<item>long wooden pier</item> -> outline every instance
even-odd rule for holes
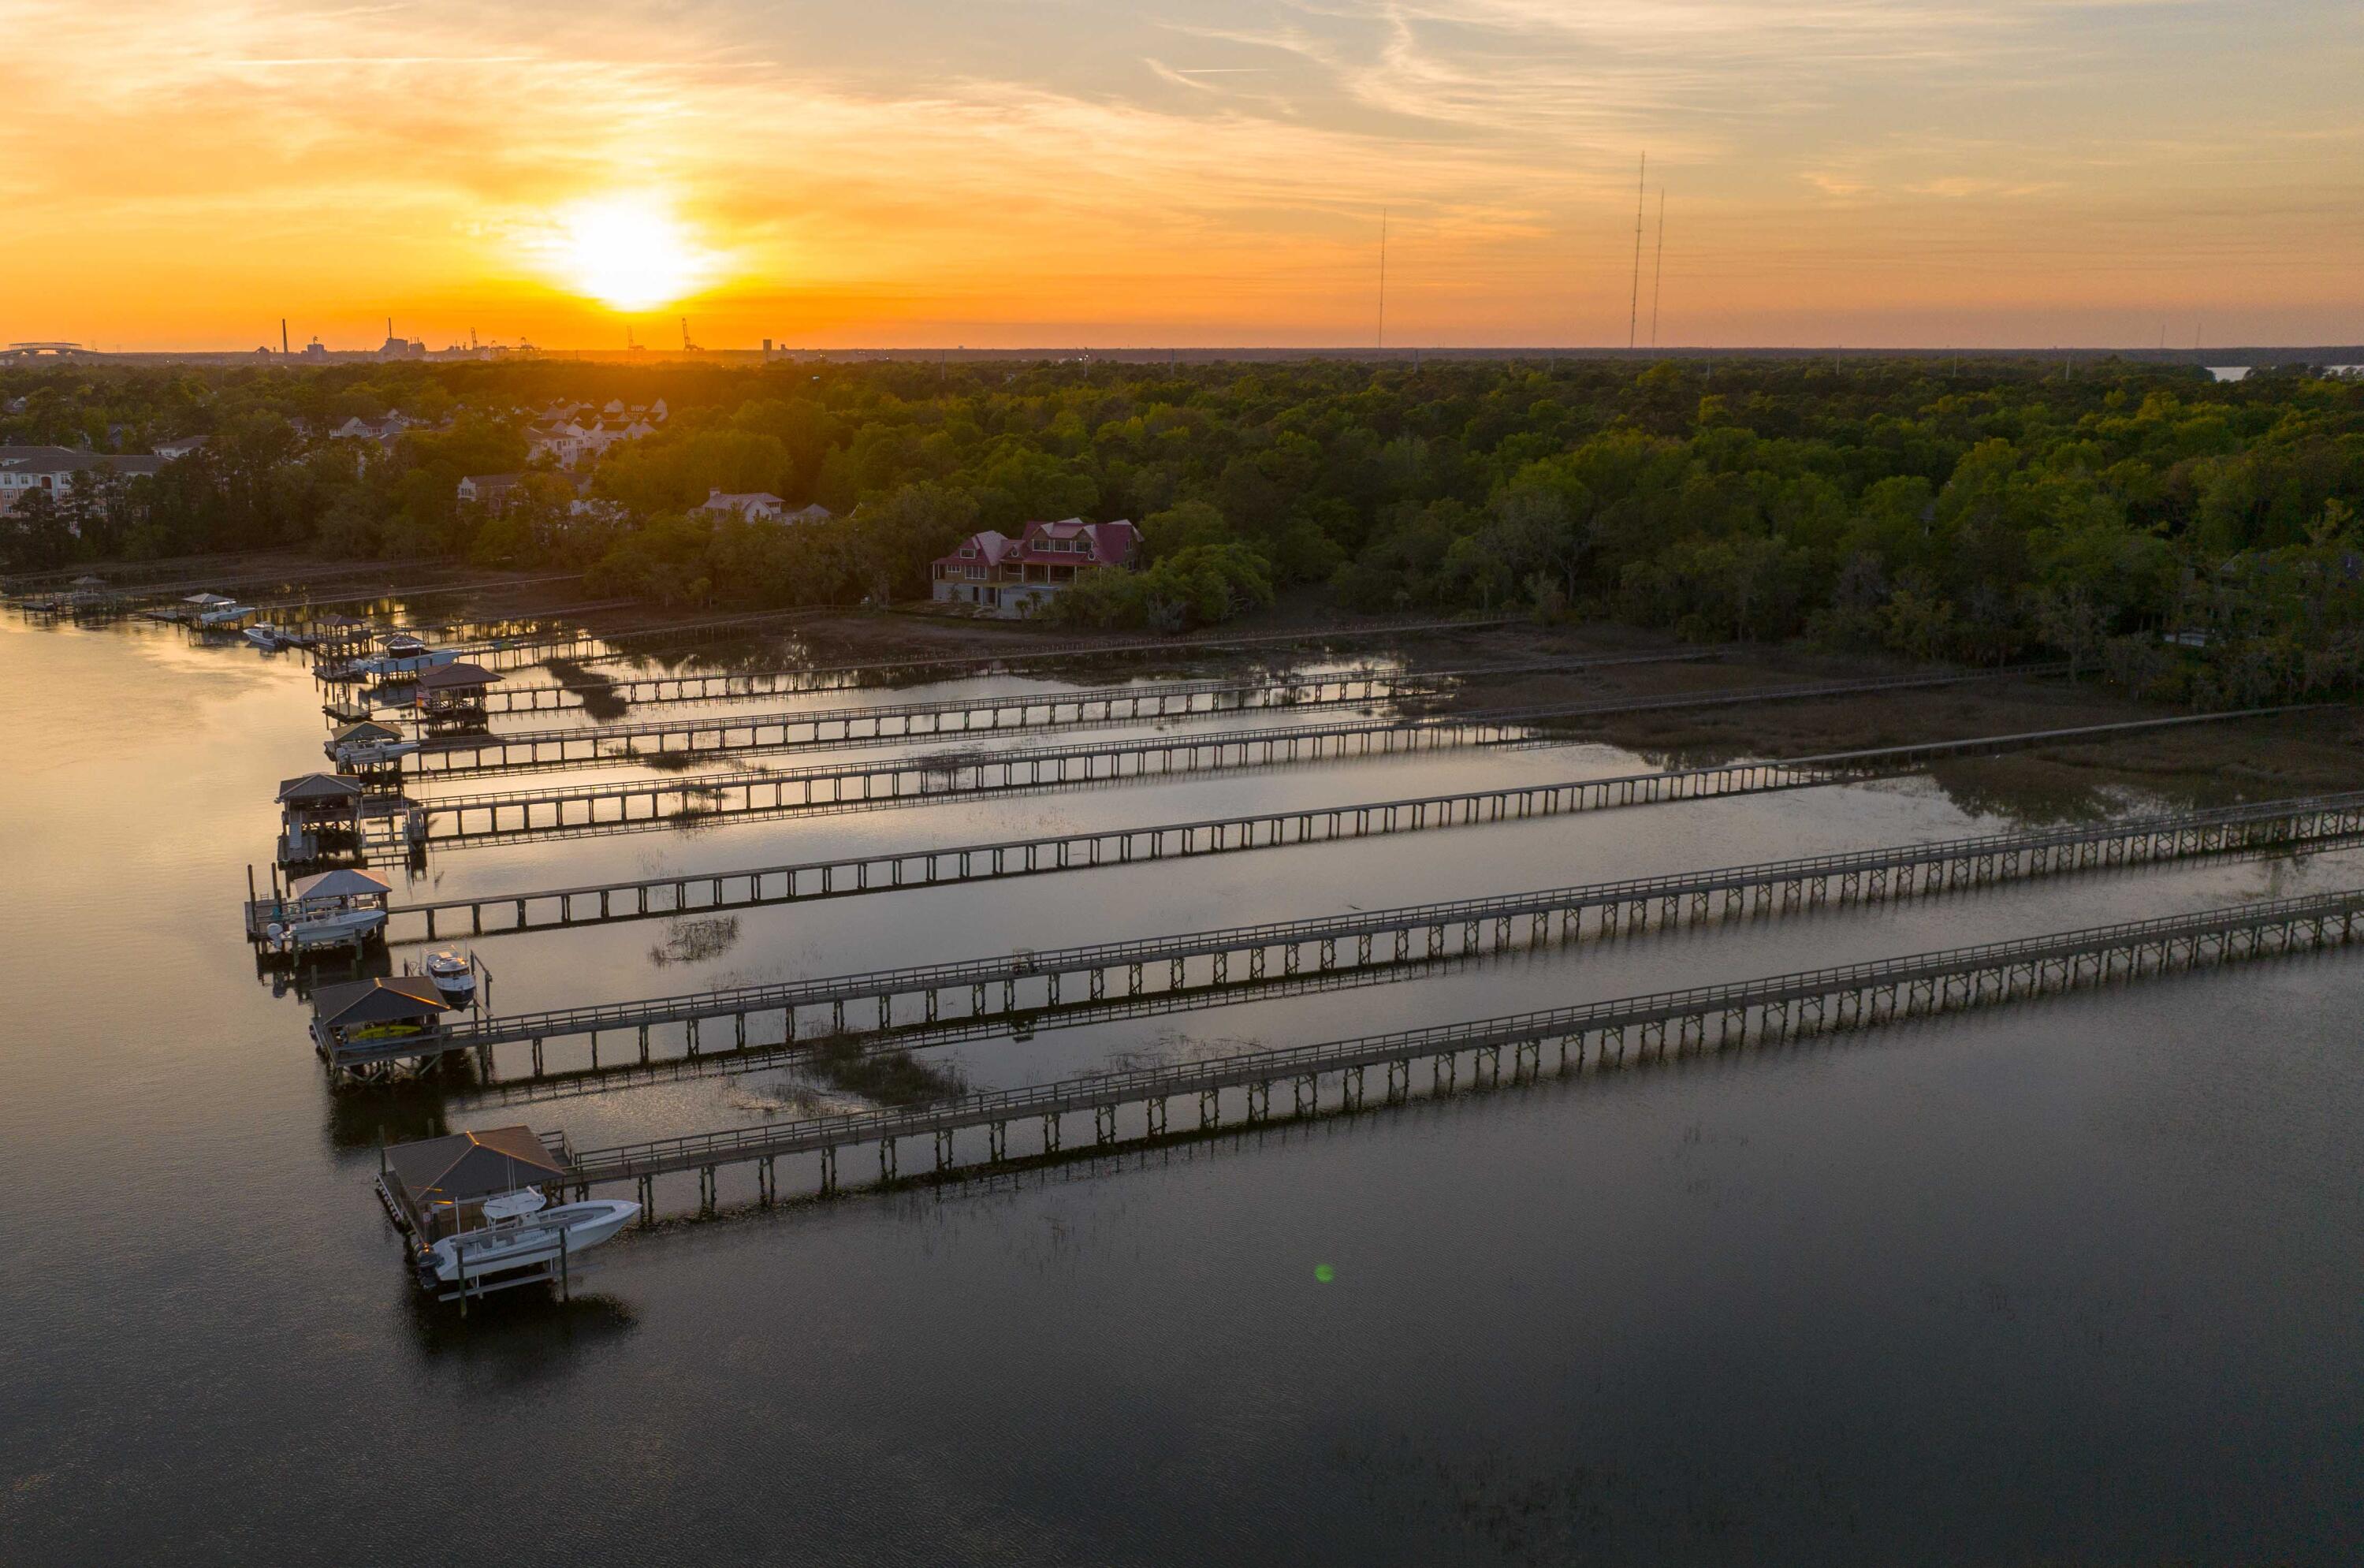
[[[2238,962],[2343,947],[2358,938],[2364,890],[2349,890],[1613,1000],[964,1096],[934,1104],[803,1118],[578,1151],[570,1178],[579,1196],[608,1183],[636,1182],[645,1217],[654,1217],[656,1177],[697,1171],[701,1213],[717,1208],[721,1167],[753,1163],[759,1200],[776,1198],[779,1159],[817,1155],[822,1191],[837,1188],[839,1150],[875,1146],[882,1181],[897,1179],[901,1141],[929,1137],[936,1171],[955,1167],[958,1134],[983,1130],[986,1162],[1009,1160],[1013,1125],[1040,1126],[1034,1156],[1062,1150],[1066,1119],[1090,1113],[1095,1148],[1119,1141],[1121,1111],[1137,1110],[1143,1137],[1171,1136],[1170,1102],[1196,1099],[1199,1129],[1220,1126],[1227,1100],[1249,1124],[1273,1119],[1273,1088],[1289,1085],[1287,1115],[1319,1114],[1326,1080],[1336,1105],[1352,1110],[1366,1104],[1366,1072],[1383,1070],[1383,1103],[1411,1098],[1414,1066],[1430,1061],[1433,1093],[1456,1087],[1462,1058],[1470,1058],[1473,1087],[1500,1083],[1507,1047],[1513,1081],[1702,1051],[1735,1049]]]
[[[433,843],[508,839],[545,833],[674,825],[726,816],[853,809],[1074,785],[1222,771],[1287,763],[1377,756],[1538,737],[1543,724],[1622,713],[1683,710],[1919,689],[1987,680],[2057,673],[2064,666],[2048,666],[1770,688],[1704,695],[1615,699],[1536,708],[1080,744],[1073,746],[955,751],[800,768],[633,779],[570,790],[542,789],[410,801],[405,836],[372,843],[373,854],[401,853]]]
[[[1127,641],[1081,640],[988,655],[912,655],[898,660],[675,674],[609,681],[599,689],[602,697],[636,704],[725,700],[855,689],[927,678],[946,679],[1044,663],[1107,656],[1181,656],[1270,645],[1350,644],[1390,637],[1484,630],[1510,623],[1506,617],[1487,620],[1397,622],[1228,637],[1195,637]],[[583,690],[562,684],[509,687],[487,694],[487,714],[575,709],[586,706]],[[1701,650],[1696,656],[1714,657],[1713,650]]]
[[[650,653],[723,639],[746,631],[853,612],[848,606],[816,606],[707,618],[681,623],[603,632],[579,629],[496,637],[452,645],[451,651],[464,659],[496,670],[520,668],[550,659],[565,659],[585,665],[645,656]],[[624,644],[651,642],[654,647],[634,650]]]
[[[2102,742],[2137,734],[2300,711],[2279,707],[1974,737],[1805,756],[1257,812],[997,841],[932,846],[773,866],[669,875],[559,888],[503,891],[396,905],[390,912],[388,941],[432,941],[463,932],[474,935],[552,930],[611,922],[719,913],[761,907],[1423,831],[1513,822],[1591,811],[1789,790],[1916,773],[1940,761],[2004,754],[2048,745]]]
[[[425,571],[448,570],[453,563],[447,560],[430,560],[327,563],[262,572],[242,572],[224,577],[190,577],[178,580],[123,586],[110,590],[128,602],[152,602],[189,592],[302,584],[329,584],[407,567]],[[392,591],[422,592],[432,589],[405,588]]]
[[[405,761],[407,769],[429,777],[683,760],[753,752],[888,744],[943,736],[1102,726],[1275,709],[1303,709],[1388,701],[1470,681],[1547,671],[1572,675],[1627,665],[1700,661],[1709,656],[1704,651],[1513,664],[1434,671],[1361,669],[1187,682],[1161,682],[961,697],[920,702],[756,712],[452,737],[434,742]]]
[[[258,614],[268,615],[293,610],[322,609],[336,605],[366,604],[391,599],[412,599],[541,586],[579,579],[582,573],[559,573],[523,577],[465,579],[447,584],[396,585],[359,588],[340,588],[333,593],[304,592],[251,606]]]
[[[1600,935],[1901,898],[2013,880],[2202,857],[2324,847],[2364,837],[2364,792],[2220,809],[2092,826],[1978,836],[1293,920],[588,1006],[492,1015],[443,1031],[431,1041],[396,1040],[321,1049],[335,1070],[471,1049],[490,1079],[494,1046],[530,1041],[534,1073],[543,1072],[548,1042],[630,1032],[646,1060],[653,1027],[683,1025],[686,1055],[701,1053],[701,1025],[719,1020],[731,1026],[730,1050],[789,1047],[818,1031],[831,1038],[893,1030],[898,1002],[925,1021],[1001,1026],[1011,1018],[1051,1014],[1074,986],[1090,1002],[1120,993],[1207,1004],[1239,978],[1253,984],[1268,974],[1400,967],[1553,942]]]

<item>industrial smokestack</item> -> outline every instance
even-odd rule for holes
[[[289,338],[286,319],[282,318],[283,357],[286,357],[289,353]]]

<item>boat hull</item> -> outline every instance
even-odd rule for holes
[[[290,923],[281,927],[272,940],[286,951],[303,951],[318,947],[345,946],[371,940],[382,932],[387,921],[386,912],[374,909],[351,912]]]
[[[520,1225],[474,1230],[438,1241],[419,1255],[419,1273],[423,1284],[449,1285],[556,1262],[563,1252],[570,1259],[613,1238],[641,1213],[639,1203],[615,1200],[588,1200],[541,1210]]]

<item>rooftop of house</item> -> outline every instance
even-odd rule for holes
[[[168,459],[150,454],[99,454],[86,450],[44,445],[0,446],[0,472],[61,475],[102,468],[132,475],[157,473]]]
[[[1095,524],[1072,518],[1054,521],[1030,521],[1020,537],[1012,538],[994,531],[983,531],[967,538],[938,562],[946,566],[1044,564],[1074,566],[1080,563],[1118,566],[1129,563],[1139,548],[1139,529],[1127,519]]]

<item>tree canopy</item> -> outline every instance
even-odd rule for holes
[[[1318,584],[1355,609],[1624,618],[1704,640],[1793,638],[1924,656],[1996,660],[2046,647],[2138,683],[2208,695],[2325,689],[2357,678],[2364,501],[2364,384],[2296,368],[2230,384],[2176,367],[1901,359],[1847,362],[1335,361],[1169,366],[1100,363],[614,365],[583,362],[145,369],[96,366],[0,371],[0,440],[138,452],[162,437],[206,433],[206,445],[154,476],[103,485],[0,536],[13,562],[274,545],[358,554],[459,553],[495,565],[572,563],[609,587],[674,602],[770,605],[924,596],[929,560],[976,528],[1015,532],[1030,519],[1132,517],[1144,530],[1143,570],[1075,594],[1065,613],[1101,624],[1199,624]],[[555,475],[496,519],[455,500],[460,476],[524,468],[526,411],[556,399],[643,404],[663,397],[672,418],[593,470],[594,516]],[[822,503],[837,520],[787,529],[696,511],[712,488]],[[318,438],[342,419],[396,409],[434,421],[385,449]]]

